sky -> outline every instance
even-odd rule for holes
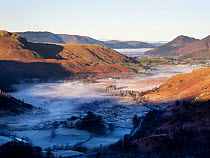
[[[210,35],[210,0],[0,0],[0,30],[5,30],[13,32],[34,31],[47,31],[55,33],[62,33],[74,35],[80,35],[89,36],[96,39],[105,40],[126,40],[149,41],[169,41],[180,35],[184,35],[201,39],[209,35]]]

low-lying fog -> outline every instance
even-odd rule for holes
[[[137,57],[144,56],[144,53],[147,51],[151,50],[153,48],[141,48],[137,49],[113,49],[120,53],[124,54],[129,57]]]
[[[104,95],[95,91],[93,86],[85,85],[78,81],[73,82],[61,83],[51,83],[29,84],[22,84],[16,86],[17,91],[11,94],[15,97],[33,105],[45,109],[50,112],[42,115],[38,114],[21,116],[3,121],[7,123],[7,131],[15,134],[19,137],[28,137],[34,144],[44,148],[53,146],[54,145],[73,145],[79,142],[84,142],[89,139],[92,134],[84,130],[78,130],[74,128],[68,128],[60,126],[56,129],[54,138],[52,138],[52,133],[51,124],[56,121],[65,121],[72,116],[78,116],[82,114],[86,114],[86,112],[91,111],[103,116],[104,120],[108,123],[114,124],[115,128],[112,132],[105,136],[94,136],[88,141],[84,145],[90,148],[94,147],[98,147],[101,145],[107,145],[116,142],[126,134],[130,133],[132,126],[132,119],[135,114],[141,116],[148,112],[148,109],[142,106],[138,106],[132,103],[120,100],[114,97]],[[87,103],[95,102],[93,101],[99,101],[97,106],[92,105]]]
[[[83,144],[89,148],[98,147],[101,145],[106,145],[117,142],[120,139],[126,134],[129,134],[133,126],[132,123],[132,119],[135,114],[142,117],[150,110],[143,106],[137,105],[131,102],[120,99],[118,97],[114,97],[95,91],[96,87],[100,86],[100,83],[86,85],[79,81],[73,81],[75,82],[57,83],[22,84],[15,86],[17,91],[12,93],[13,96],[25,102],[41,108],[46,109],[44,114],[27,114],[3,120],[0,120],[0,124],[6,123],[7,127],[0,129],[0,132],[14,133],[18,138],[25,137],[30,139],[33,144],[40,146],[44,148],[51,147],[54,145],[74,145],[79,142],[83,142]],[[60,122],[65,121],[72,116],[78,116],[88,113],[86,112],[91,111],[102,116],[107,123],[112,123],[115,127],[113,131],[104,136],[96,136],[87,131],[74,128],[69,128],[60,126],[52,131],[52,124],[56,121]],[[176,66],[172,65],[170,66],[160,66],[156,69],[149,71],[144,75],[132,80],[114,80],[114,82],[118,88],[124,89],[145,90],[149,88],[153,88],[161,84],[159,82],[154,84],[147,82],[143,82],[141,81],[150,78],[165,77],[169,77],[175,74],[191,72],[193,70],[199,68],[185,65],[178,65]],[[5,143],[8,138],[4,137],[0,137],[0,144]],[[99,80],[99,82],[109,81],[108,79],[106,80]],[[88,103],[93,103],[97,101],[97,103],[92,105]],[[141,85],[139,88],[137,84]]]

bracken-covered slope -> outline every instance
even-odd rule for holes
[[[183,74],[176,75],[172,77],[162,85],[154,92],[145,95],[144,97],[154,102],[168,102],[178,100],[186,100],[205,101],[209,99],[210,99],[210,67],[207,68],[203,68],[195,70],[191,73]]]
[[[193,42],[198,41],[197,39],[186,36],[181,35],[181,36],[176,37],[175,39],[170,42],[167,43],[151,50],[144,53],[147,55],[162,56],[166,56],[177,55],[177,52],[176,51],[188,45]]]
[[[0,83],[0,89],[5,89],[6,81],[11,81],[10,83],[16,82],[16,80],[20,80],[33,78],[46,79],[72,78],[79,77],[100,77],[121,76],[132,75],[133,71],[127,67],[116,64],[117,63],[122,63],[126,62],[131,63],[129,58],[109,48],[102,46],[98,45],[84,44],[61,44],[39,43],[33,43],[29,42],[23,37],[15,33],[11,33],[6,31],[1,31],[0,34],[0,81],[5,81],[2,83]],[[6,88],[10,87],[9,86],[9,82],[7,82]]]

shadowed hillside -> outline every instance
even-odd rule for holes
[[[132,157],[155,158],[159,157],[164,158],[178,158],[176,157],[183,158],[189,157],[200,158],[208,158],[210,154],[210,138],[209,134],[210,130],[209,126],[210,118],[210,101],[206,102],[196,102],[198,103],[182,102],[173,104],[166,109],[168,110],[154,110],[149,112],[144,118],[141,124],[141,127],[133,136],[125,135],[123,139],[112,145],[100,151],[95,157],[101,157],[99,158],[110,157],[115,157],[116,154],[119,157]]]
[[[2,92],[0,92],[0,117],[7,116],[12,116],[22,114],[30,110],[32,110],[33,106],[17,99],[16,99],[10,95]]]

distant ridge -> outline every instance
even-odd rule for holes
[[[94,39],[90,37],[84,36],[75,35],[61,34],[56,34],[49,32],[35,32],[30,31],[26,32],[15,32],[26,38],[29,42],[44,43],[57,43],[76,44],[95,44],[108,47],[113,49],[134,48],[152,48],[156,47],[155,45],[143,42],[135,41],[119,41],[115,40],[107,41],[102,41]]]
[[[154,48],[157,46],[143,42],[135,41],[121,41],[115,40],[111,40],[109,41],[105,41],[106,44],[110,45],[111,48],[119,49],[126,48]]]

